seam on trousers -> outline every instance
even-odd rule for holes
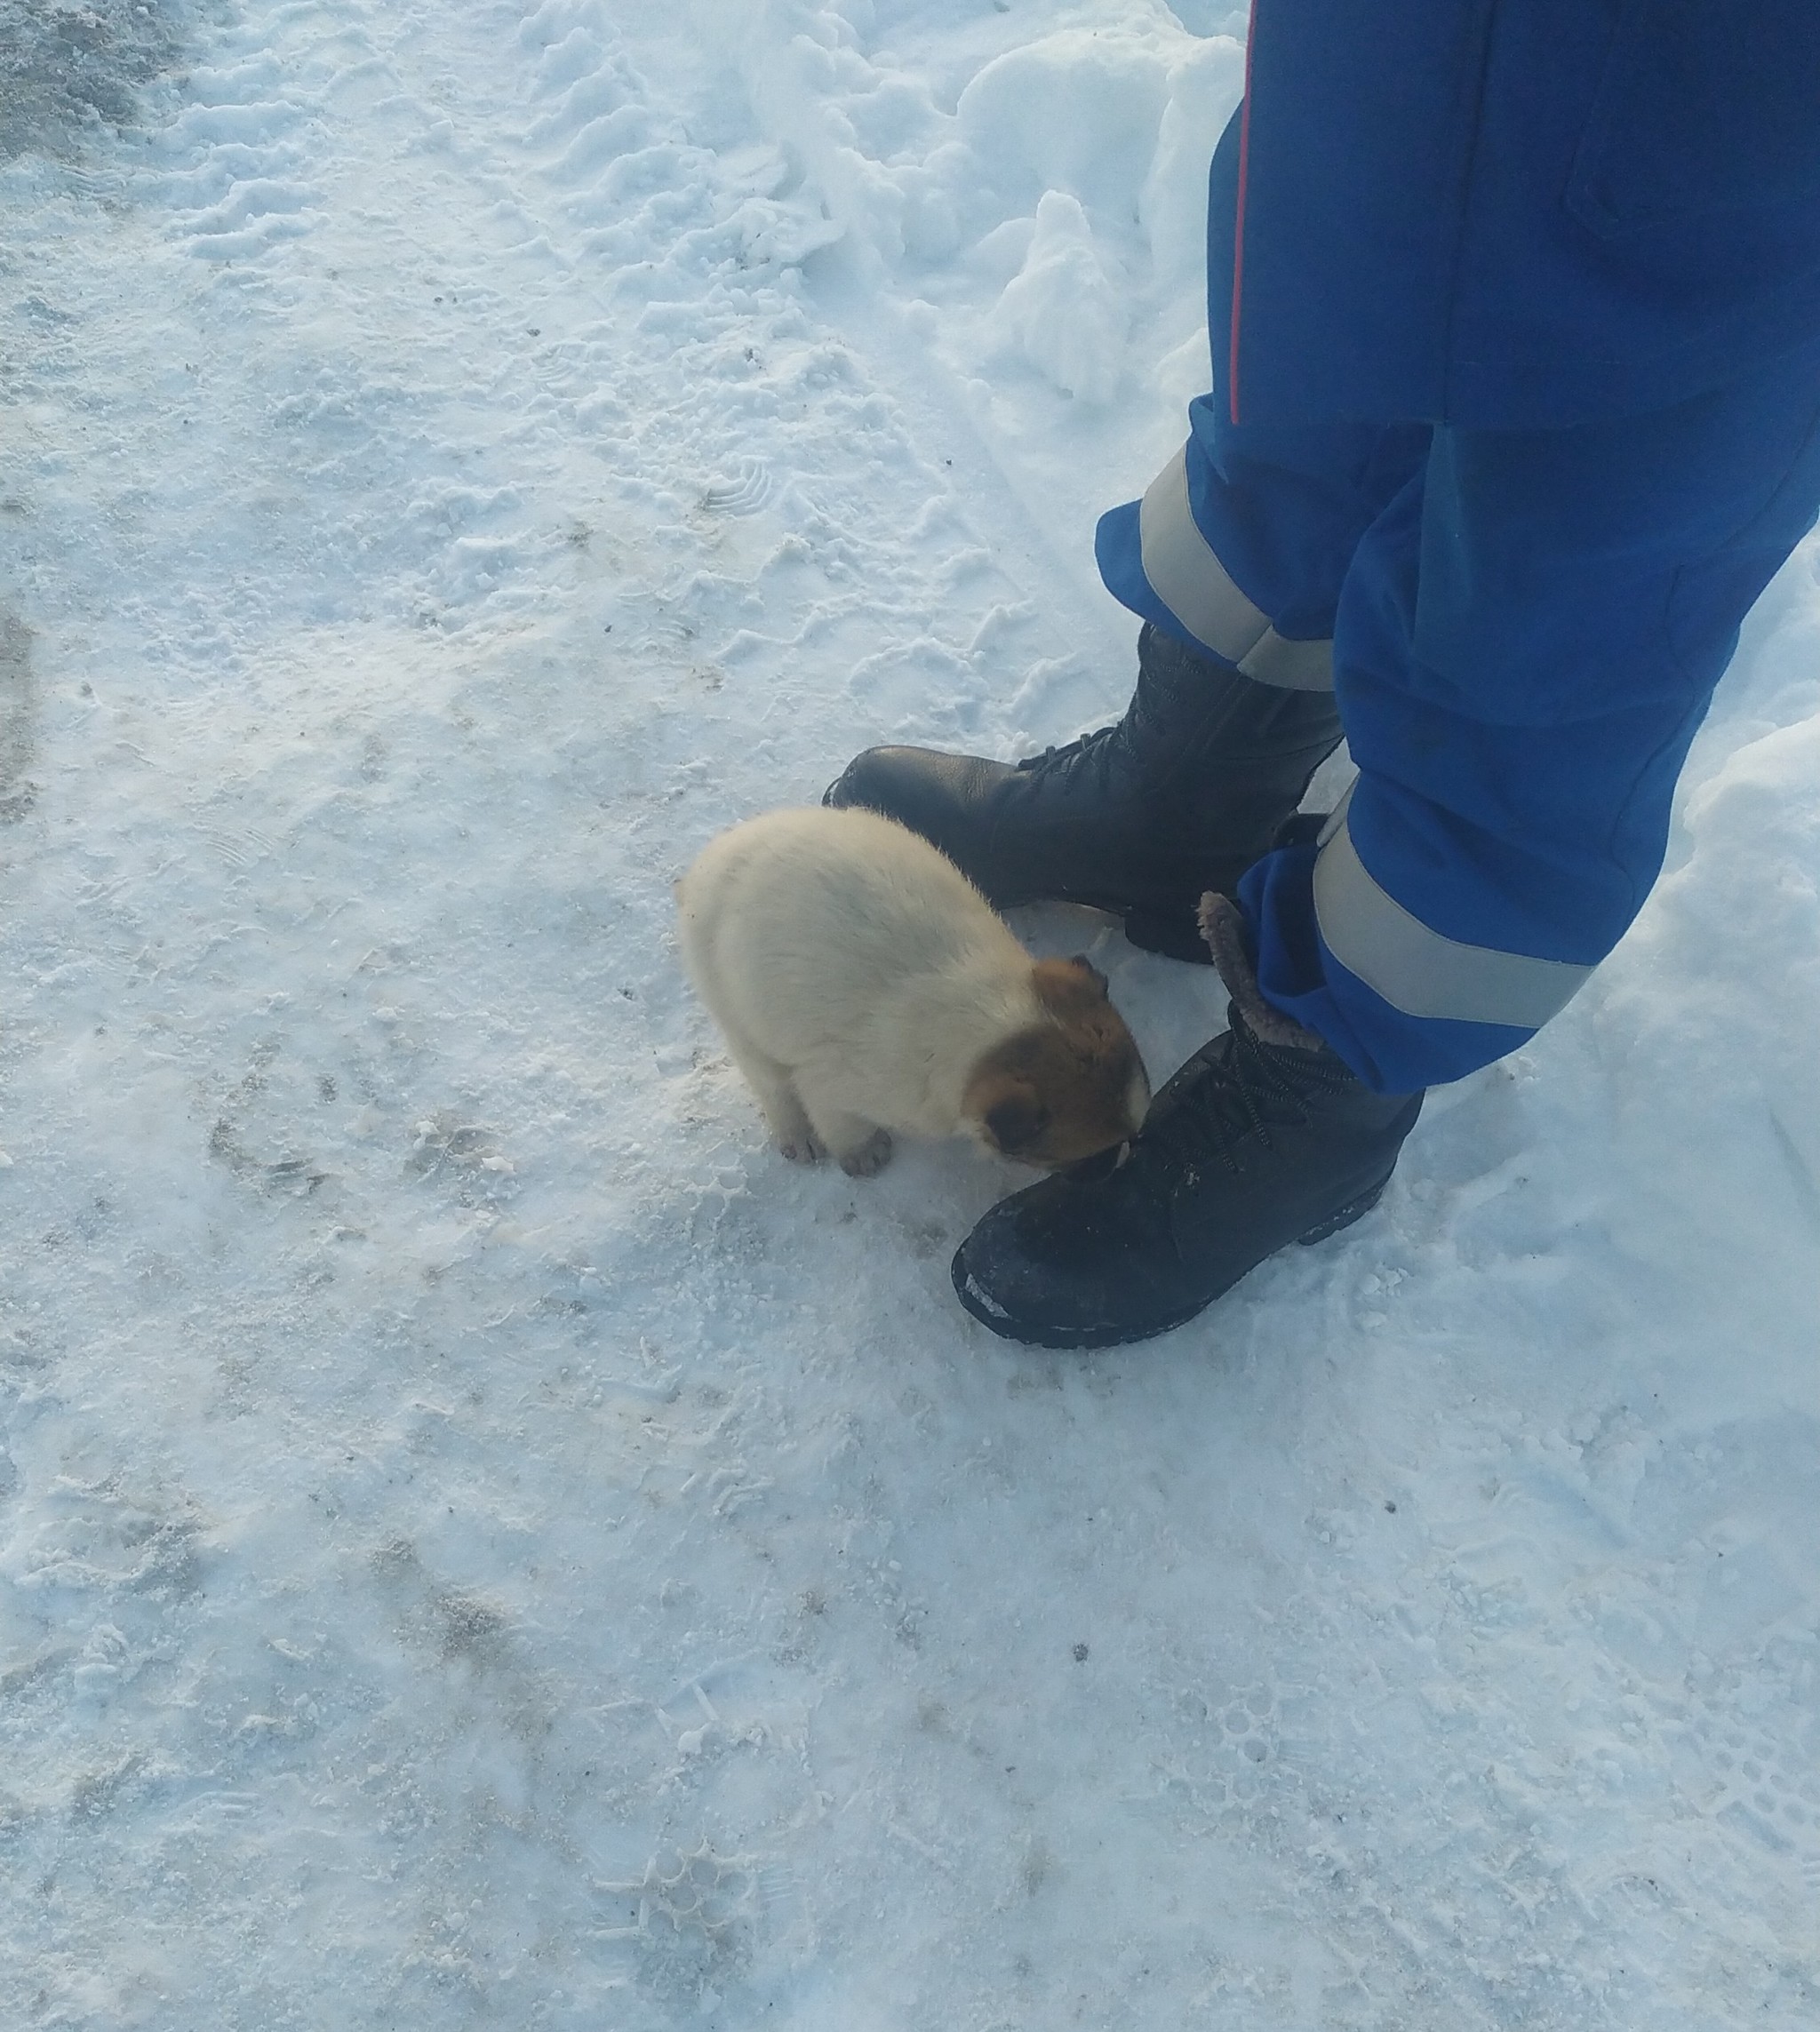
[[[1337,960],[1392,1007],[1411,1017],[1476,1023],[1534,1031],[1556,1016],[1594,971],[1592,967],[1541,959],[1458,942],[1430,928],[1386,892],[1363,866],[1344,817],[1317,857],[1313,876],[1314,911],[1321,938]]]

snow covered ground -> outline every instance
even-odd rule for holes
[[[1206,155],[1240,85],[1242,17],[1209,0],[295,0],[0,4],[0,2022],[23,2028],[1797,2028],[1820,2015],[1820,551],[1800,553],[1761,605],[1689,769],[1670,872],[1630,941],[1534,1049],[1434,1097],[1381,1212],[1335,1242],[1273,1262],[1201,1322],[1151,1346],[1082,1359],[1017,1351],[972,1327],[948,1290],[951,1247],[1017,1176],[961,1148],[911,1151],[873,1183],[786,1167],[678,977],[668,883],[711,831],[762,805],[811,799],[856,747],[894,737],[1017,754],[1105,719],[1128,693],[1133,628],[1096,586],[1090,528],[1169,455],[1202,373],[1199,243]],[[1019,918],[1045,949],[1093,948],[1161,1078],[1223,1019],[1212,976],[1132,952],[1099,920],[1057,909]]]

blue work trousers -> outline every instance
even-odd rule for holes
[[[1764,368],[1668,408],[1545,430],[1461,428],[1442,423],[1235,424],[1225,380],[1218,225],[1231,137],[1215,167],[1210,289],[1215,388],[1190,407],[1191,438],[1144,498],[1103,518],[1097,547],[1106,584],[1125,604],[1184,641],[1264,682],[1333,689],[1358,776],[1321,841],[1271,853],[1244,877],[1239,897],[1257,936],[1259,983],[1269,1001],[1320,1033],[1374,1089],[1401,1093],[1457,1079],[1521,1046],[1567,1001],[1627,929],[1661,869],[1675,782],[1749,609],[1820,511],[1820,378],[1808,357]]]

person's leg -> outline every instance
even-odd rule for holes
[[[1241,896],[1257,933],[1259,984],[1270,1002],[1318,1033],[1378,1092],[1400,1092],[1456,1079],[1523,1044],[1577,989],[1633,920],[1661,868],[1674,784],[1748,609],[1813,520],[1820,498],[1820,389],[1801,373],[1760,376],[1657,414],[1550,433],[1437,432],[1428,462],[1361,544],[1336,626],[1338,697],[1359,777],[1322,843],[1273,853],[1245,877]]]
[[[1191,438],[1144,498],[1104,517],[1096,547],[1108,589],[1148,623],[1139,639],[1139,682],[1130,710],[1118,724],[1016,766],[898,746],[866,750],[829,790],[826,801],[878,809],[931,839],[1001,906],[1047,896],[1085,903],[1121,914],[1134,942],[1192,960],[1207,957],[1193,924],[1197,898],[1207,888],[1229,889],[1269,845],[1341,734],[1332,691],[1330,639],[1342,586],[1359,541],[1425,455],[1427,428],[1341,424],[1289,429],[1233,426],[1224,382],[1237,147],[1230,131],[1213,163],[1209,206],[1209,313],[1215,387],[1190,408]]]
[[[1050,1345],[1100,1345],[1157,1334],[1193,1315],[1279,1247],[1331,1232],[1376,1199],[1430,1083],[1457,1078],[1524,1041],[1564,1003],[1633,918],[1660,867],[1674,781],[1745,614],[1820,507],[1820,390],[1793,372],[1758,378],[1659,414],[1546,434],[1439,432],[1423,474],[1398,493],[1360,547],[1336,622],[1337,692],[1361,776],[1322,843],[1273,852],[1240,885],[1249,925],[1217,899],[1209,916],[1233,1000],[1231,1027],[1167,1082],[1124,1161],[1048,1180],[994,1207],[956,1254],[954,1279],[964,1305],[998,1334]]]

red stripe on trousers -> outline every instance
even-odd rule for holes
[[[1241,115],[1240,163],[1238,167],[1231,324],[1227,368],[1228,373],[1230,420],[1236,425],[1240,419],[1240,346],[1245,217],[1248,174],[1252,56],[1255,45],[1257,14],[1261,0],[1254,0],[1248,28],[1243,101]]]

